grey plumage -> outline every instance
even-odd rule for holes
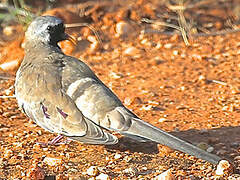
[[[169,134],[150,124],[143,121],[125,107],[114,93],[104,85],[86,64],[76,58],[65,55],[57,45],[58,42],[67,38],[67,36],[64,32],[64,26],[61,20],[55,17],[47,16],[43,16],[35,19],[30,25],[26,33],[25,57],[17,73],[15,87],[15,92],[19,105],[27,115],[42,127],[51,132],[61,134],[79,141],[92,144],[113,144],[117,143],[117,138],[108,132],[107,130],[115,131],[140,141],[150,140],[162,144],[216,164],[221,158],[200,149],[176,137]]]

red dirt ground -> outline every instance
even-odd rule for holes
[[[200,34],[199,36],[193,35],[190,40],[190,45],[186,46],[181,36],[172,31],[164,29],[162,33],[143,33],[144,28],[157,28],[147,24],[139,23],[140,18],[160,19],[159,14],[168,12],[165,7],[161,9],[157,1],[129,1],[129,7],[108,0],[106,4],[88,5],[87,17],[83,18],[76,14],[76,6],[68,4],[65,9],[50,10],[44,14],[61,15],[66,23],[87,22],[97,29],[102,41],[102,45],[87,27],[69,28],[68,32],[78,39],[78,43],[75,48],[70,42],[64,42],[60,45],[66,53],[81,59],[89,65],[104,83],[114,91],[126,106],[144,120],[183,139],[206,149],[213,149],[213,153],[225,158],[232,160],[236,170],[234,174],[224,174],[222,178],[215,175],[216,167],[206,162],[185,154],[154,143],[138,143],[123,137],[116,146],[99,146],[82,144],[78,142],[55,146],[41,147],[36,142],[46,142],[56,137],[37,126],[21,113],[14,98],[0,98],[0,179],[77,179],[100,178],[99,174],[104,174],[110,179],[152,179],[168,169],[172,170],[172,177],[179,179],[194,179],[239,178],[240,158],[240,126],[240,32],[230,33],[225,32],[217,36]],[[238,1],[232,1],[223,5],[219,3],[215,10],[207,6],[191,10],[199,14],[198,25],[203,27],[212,22],[211,32],[228,28],[224,21],[228,18],[221,13],[227,10],[228,15],[234,12],[231,8],[237,5]],[[13,41],[5,41],[0,48],[2,64],[14,61],[20,62],[23,56],[22,42],[23,36],[23,31],[21,27],[14,25],[15,31],[21,35]],[[0,95],[13,95],[8,88],[14,84],[14,80],[0,79]],[[18,63],[14,63],[3,69],[13,76],[16,71]],[[87,171],[92,166],[97,166],[98,170],[92,174]],[[185,15],[189,17],[192,11],[188,11]],[[116,30],[119,24],[121,30]],[[124,27],[119,22],[124,23]]]

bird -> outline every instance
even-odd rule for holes
[[[119,98],[97,77],[87,64],[77,58],[70,56],[64,54],[57,43],[64,40],[74,40],[65,31],[65,25],[61,19],[53,16],[39,16],[32,21],[25,32],[25,56],[16,74],[15,87],[15,95],[20,109],[31,119],[38,125],[48,131],[84,143],[90,144],[109,145],[118,143],[118,138],[111,133],[114,131],[128,137],[141,142],[145,142],[152,141],[169,147],[207,161],[213,164],[217,164],[222,158],[216,155],[207,152],[185,141],[142,120],[136,115],[123,105]]]

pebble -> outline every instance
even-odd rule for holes
[[[91,167],[87,169],[87,175],[92,176],[94,176],[98,175],[99,171],[98,167],[96,166],[91,166]]]
[[[152,110],[153,106],[151,105],[144,105],[139,109],[141,110],[148,111]]]
[[[136,175],[138,171],[137,168],[133,167],[129,167],[131,168],[124,169],[123,172],[123,173],[127,174],[131,176],[135,176]]]
[[[123,77],[124,75],[120,73],[118,73],[111,71],[109,74],[110,77],[114,79],[119,79]]]
[[[210,153],[214,151],[214,149],[211,145],[210,147],[208,147],[206,151]]]
[[[124,100],[124,104],[127,106],[131,105],[133,101],[130,97],[126,97]]]
[[[173,174],[171,169],[167,169],[169,170],[165,171],[159,175],[154,178],[154,180],[174,180],[175,178]]]
[[[91,35],[90,34],[87,38],[88,41],[92,43],[91,44],[88,50],[89,53],[92,53],[96,51],[100,48],[100,44],[97,39],[96,36]]]
[[[5,26],[7,27],[3,28],[3,31],[4,35],[8,36],[13,35],[14,32],[15,34],[16,30],[14,26]]]
[[[125,36],[133,32],[133,27],[128,23],[124,21],[121,21],[117,23],[116,26],[115,30],[116,32],[115,36],[118,37]]]
[[[231,165],[227,160],[221,160],[217,166],[216,173],[215,171],[216,175],[221,176],[226,175],[224,174],[228,174],[229,169],[230,171]]]
[[[169,49],[173,47],[173,44],[169,43],[168,43],[164,45],[164,48]]]
[[[9,71],[14,70],[17,66],[18,68],[19,62],[19,61],[20,60],[16,59],[8,62],[3,63],[0,65],[0,69],[2,69],[4,71]]]
[[[204,142],[201,142],[197,144],[197,148],[198,147],[203,150],[207,150],[208,148],[208,144]]]
[[[114,159],[120,159],[122,157],[121,154],[116,153],[114,157]]]
[[[102,173],[96,177],[96,180],[110,180],[109,176],[106,174]]]
[[[167,121],[167,119],[165,118],[161,118],[157,121],[161,123]]]
[[[138,48],[131,46],[132,47],[127,47],[129,48],[125,49],[123,53],[126,55],[132,56],[136,58],[139,57],[140,57],[140,50]]]
[[[56,166],[62,163],[62,159],[59,158],[45,157],[43,161],[45,163],[50,166]]]
[[[4,158],[8,159],[13,155],[13,151],[12,150],[6,149],[4,153]]]

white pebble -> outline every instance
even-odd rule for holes
[[[96,176],[99,172],[99,170],[97,166],[91,166],[91,167],[87,169],[87,174],[90,176]]]
[[[159,175],[154,178],[154,180],[174,180],[175,178],[173,174],[172,175],[172,170],[171,169],[167,169],[169,170],[165,171]]]
[[[165,44],[164,47],[164,48],[168,49],[172,48],[173,44],[167,43],[169,44]]]
[[[230,164],[227,160],[221,160],[218,165],[217,167],[216,174],[216,175],[221,176],[223,176],[225,171],[230,168],[231,165]]]
[[[10,36],[11,35],[15,32],[17,31],[14,29],[14,26],[5,26],[7,27],[3,28],[3,31],[4,35]]]
[[[101,173],[101,174],[96,177],[96,180],[110,180],[109,176],[106,174]]]
[[[116,153],[114,157],[114,159],[120,159],[122,157],[121,154]]]
[[[43,161],[45,163],[50,166],[56,166],[62,163],[62,159],[59,158],[45,157]]]
[[[210,153],[214,151],[214,148],[210,146],[211,147],[208,147],[206,151]]]
[[[140,51],[138,48],[132,46],[130,47],[129,47],[126,49],[125,50],[123,53],[126,55],[137,57],[139,57]]]
[[[148,111],[152,110],[152,107],[154,106],[150,105],[144,105],[139,109],[141,110]]]
[[[164,118],[161,118],[157,121],[161,123],[166,121],[168,119]]]
[[[179,54],[180,53],[176,50],[174,50],[173,52],[173,56],[174,54],[175,56]]]

